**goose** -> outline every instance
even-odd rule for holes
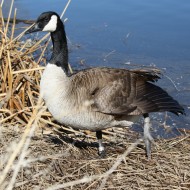
[[[146,154],[149,160],[151,157],[151,144],[153,141],[150,131],[151,123],[149,115],[152,112],[163,112],[167,111],[177,115],[181,114],[185,114],[184,108],[164,90],[158,86],[154,84],[160,77],[160,73],[156,72],[152,69],[146,70],[147,69],[134,70],[103,67],[96,67],[79,71],[73,74],[69,73],[68,64],[68,51],[66,35],[63,23],[57,13],[52,11],[43,12],[38,18],[33,27],[28,30],[27,33],[37,32],[39,31],[50,32],[53,46],[53,52],[49,61],[42,75],[40,83],[40,94],[53,117],[60,123],[76,129],[95,131],[98,143],[98,151],[99,155],[105,155],[105,149],[102,140],[102,130],[111,127],[130,127],[142,116],[144,120],[144,130],[143,137],[145,144]]]

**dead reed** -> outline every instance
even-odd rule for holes
[[[104,131],[104,139],[107,140],[107,157],[104,159],[100,159],[96,156],[97,152],[94,142],[95,137],[93,133],[86,132],[88,139],[83,132],[62,126],[56,123],[39,98],[39,82],[44,68],[38,64],[41,62],[46,65],[46,59],[44,55],[49,43],[49,35],[45,35],[42,39],[33,44],[27,40],[23,43],[24,31],[15,38],[16,16],[16,10],[14,10],[14,18],[10,18],[14,1],[12,0],[8,17],[5,22],[2,12],[3,0],[0,9],[0,96],[0,149],[1,153],[0,158],[0,189],[82,189],[144,189],[190,189],[190,154],[189,156],[190,148],[190,135],[186,130],[186,136],[179,138],[167,141],[158,142],[153,155],[153,159],[149,163],[144,154],[144,149],[137,147],[138,141],[133,144],[133,140],[138,138],[136,134],[125,129],[109,129]],[[69,0],[63,12],[64,13],[70,1]],[[38,56],[34,56],[37,50]],[[85,141],[81,140],[86,137]]]

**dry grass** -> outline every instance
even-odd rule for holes
[[[31,142],[23,160],[14,185],[16,189],[81,189],[81,190],[88,189],[169,189],[190,189],[190,171],[189,173],[190,158],[189,154],[190,150],[190,140],[189,136],[179,138],[170,140],[157,142],[157,146],[154,148],[153,155],[153,159],[148,162],[143,149],[139,147],[133,149],[136,145],[135,143],[131,148],[133,150],[127,148],[131,146],[130,140],[125,139],[125,140],[122,144],[116,143],[107,143],[107,157],[103,159],[98,158],[96,148],[94,147],[93,140],[89,138],[89,143],[79,141],[75,138],[75,145],[68,142],[73,140],[65,134],[61,136],[55,134],[41,135],[36,130],[36,134],[32,137]],[[4,157],[8,156],[11,152],[10,146],[14,146],[12,142],[18,142],[22,136],[20,128],[10,127],[8,128],[3,128],[2,133],[3,147],[1,147],[1,151]],[[16,159],[12,168],[8,173],[6,179],[5,184],[10,182],[15,168],[18,163],[17,159]],[[10,148],[7,150],[7,145]]]
[[[33,45],[21,42],[24,32],[18,36],[14,37],[16,19],[16,9],[14,12],[14,17],[11,24],[9,23],[12,10],[11,4],[9,16],[5,24],[2,12],[3,1],[0,10],[1,19],[0,22],[0,34],[1,38],[0,45],[0,123],[0,148],[1,152],[0,159],[0,189],[82,189],[171,189],[190,189],[190,137],[187,130],[186,135],[178,138],[166,141],[158,141],[153,151],[153,160],[147,161],[144,150],[141,145],[140,140],[134,143],[132,139],[139,139],[136,134],[127,129],[111,129],[104,131],[104,140],[106,141],[107,155],[105,159],[100,159],[97,155],[97,145],[95,142],[95,137],[93,133],[77,131],[71,128],[67,128],[56,123],[39,98],[39,82],[44,68],[38,65],[41,61],[46,65],[46,60],[44,54],[49,42],[49,36],[47,35]],[[83,133],[88,133],[88,138],[83,140],[86,136]],[[36,50],[38,53],[38,57],[34,57]]]

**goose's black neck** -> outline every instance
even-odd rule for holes
[[[57,24],[57,28],[56,31],[52,32],[51,31],[51,35],[53,46],[53,52],[50,61],[50,63],[54,64],[60,67],[64,70],[67,75],[68,73],[68,51],[66,35],[65,31],[64,26],[61,20],[59,20]]]

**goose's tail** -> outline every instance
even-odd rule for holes
[[[145,82],[137,87],[137,106],[141,108],[142,109],[142,113],[157,112],[161,112],[166,111],[171,112],[177,115],[181,114],[185,115],[185,112],[183,107],[175,100],[165,91],[161,88],[149,82]]]

